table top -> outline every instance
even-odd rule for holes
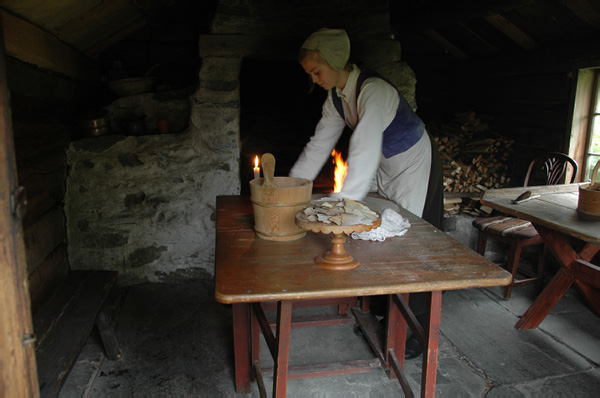
[[[577,210],[579,194],[579,184],[566,184],[560,185],[507,188],[497,189],[486,191],[481,199],[481,203],[512,216],[527,220],[539,225],[546,227],[591,243],[600,244],[600,220],[592,220],[580,216]],[[511,200],[527,190],[531,191],[533,195],[540,195],[540,197],[514,205]]]
[[[382,242],[377,242],[349,239],[345,244],[346,251],[361,263],[358,267],[350,270],[330,270],[318,267],[313,259],[331,249],[331,235],[308,232],[304,238],[291,241],[269,241],[258,238],[253,229],[253,212],[249,197],[241,196],[218,196],[217,201],[217,226],[215,260],[215,299],[222,303],[233,303],[332,298],[473,288],[508,285],[512,276],[504,270],[408,211],[400,209],[400,215],[409,219],[411,226],[405,236],[389,238]]]

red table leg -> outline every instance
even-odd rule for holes
[[[599,251],[600,253],[600,246],[589,243],[579,252],[579,260],[575,261],[573,273],[574,272],[575,281],[586,299],[592,310],[597,316],[600,316],[600,268],[599,266],[589,263]]]
[[[573,282],[570,275],[565,269],[561,267],[553,278],[519,320],[515,327],[518,329],[529,329],[538,327],[543,320],[554,306],[562,297],[566,293]]]
[[[398,379],[405,396],[410,398],[414,397],[408,381],[404,373],[404,358],[406,346],[407,334],[407,317],[412,315],[407,313],[411,311],[408,306],[409,294],[402,294],[402,299],[397,295],[389,295],[388,302],[388,313],[385,344],[385,353],[384,357],[385,361],[384,366],[387,370],[389,379]]]
[[[404,360],[407,332],[407,323],[400,311],[394,300],[394,295],[390,295],[388,303],[387,331],[385,340],[386,344],[384,352],[385,364],[385,368],[388,369],[388,376],[392,379],[396,379],[397,377],[393,369],[389,369],[390,363],[390,349],[392,349],[398,359],[399,365],[404,369]],[[403,294],[404,301],[408,307],[409,294]]]
[[[600,267],[583,260],[576,260],[574,267],[574,275],[577,284],[583,294],[587,299],[592,311],[598,316],[600,316]]]
[[[286,394],[287,378],[289,354],[290,337],[291,331],[292,305],[292,301],[284,301],[282,302],[278,302],[277,315],[277,354],[275,359],[274,357],[274,372],[273,397],[280,398],[285,398]]]
[[[235,375],[236,391],[239,393],[251,393],[251,368],[250,337],[250,305],[245,303],[232,304],[233,324]]]
[[[538,327],[539,325],[574,282],[578,283],[586,300],[593,305],[598,297],[598,293],[590,289],[583,283],[578,282],[576,279],[574,271],[577,267],[576,262],[579,258],[588,262],[600,249],[600,247],[588,243],[578,254],[575,251],[565,236],[559,232],[540,226],[533,224],[542,237],[549,250],[551,250],[561,267],[557,273],[519,320],[515,326],[518,329],[529,329]]]
[[[255,311],[251,310],[250,313],[251,318],[250,321],[250,328],[251,362],[253,364],[257,362],[260,362],[260,326]],[[253,379],[257,377],[255,374]]]
[[[442,291],[433,291],[428,296],[427,331],[426,347],[424,347],[422,372],[421,397],[434,397],[435,393],[437,362],[439,347],[439,336],[441,317]]]

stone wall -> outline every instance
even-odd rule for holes
[[[341,2],[330,9],[313,8],[313,14],[308,13],[311,0],[296,6],[269,7],[267,1],[260,7],[250,5],[248,1],[220,1],[209,37],[200,37],[201,66],[199,73],[199,85],[190,98],[190,127],[180,134],[133,136],[107,136],[74,141],[68,149],[69,172],[65,200],[69,257],[72,269],[114,269],[121,273],[120,283],[129,284],[147,281],[156,282],[175,277],[211,277],[214,268],[215,202],[218,195],[238,194],[240,190],[240,70],[244,57],[294,57],[299,40],[318,28],[326,26],[346,28],[350,35],[362,39],[353,42],[353,59],[379,71],[398,84],[410,103],[414,105],[415,77],[410,68],[400,60],[400,44],[391,37],[383,1]],[[292,51],[278,54],[273,52],[273,47],[259,46],[265,37]],[[238,45],[246,36],[255,46],[249,54],[247,47]],[[363,18],[354,18],[361,6]]]
[[[121,272],[120,283],[131,284],[145,281],[158,282],[167,277],[183,276],[188,277],[212,275],[214,264],[214,242],[215,202],[218,195],[235,194],[239,192],[239,148],[238,139],[239,109],[239,88],[237,82],[239,60],[206,58],[200,71],[200,86],[190,99],[192,109],[189,129],[179,134],[136,136],[111,135],[74,141],[68,151],[69,174],[65,199],[69,254],[72,269],[112,269]]]

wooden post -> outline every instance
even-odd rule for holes
[[[2,362],[0,369],[0,391],[3,396],[12,397],[39,397],[34,347],[34,340],[27,280],[25,252],[21,219],[16,215],[21,214],[25,206],[25,201],[18,201],[19,197],[24,198],[22,189],[19,194],[10,113],[10,108],[6,77],[6,61],[3,30],[0,22],[0,303],[0,355]]]

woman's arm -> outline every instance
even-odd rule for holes
[[[307,144],[289,173],[290,177],[305,178],[313,181],[317,176],[328,159],[332,151],[340,137],[346,124],[333,105],[331,98],[331,93],[329,93],[322,110],[322,116],[315,129],[315,133]]]

